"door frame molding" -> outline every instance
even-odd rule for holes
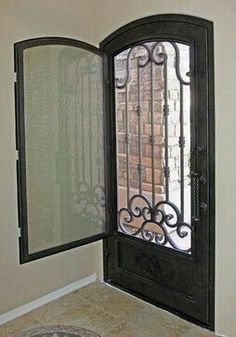
[[[212,330],[215,328],[215,128],[214,105],[214,56],[213,33],[213,22],[193,16],[177,14],[162,14],[147,17],[136,20],[125,25],[113,32],[100,43],[100,47],[103,52],[113,56],[125,49],[129,48],[132,44],[132,39],[135,40],[135,44],[142,41],[146,41],[154,39],[150,35],[150,24],[160,22],[166,23],[169,22],[188,23],[205,29],[207,33],[207,48],[208,78],[208,119],[209,123],[207,139],[208,141],[208,158],[209,186],[208,190],[209,196],[208,200],[209,204],[209,243],[209,273],[208,277],[209,301],[209,324],[204,324],[184,314],[166,307],[162,304],[155,302],[161,307],[177,314],[195,323],[206,327]],[[108,58],[108,72],[107,76],[108,96],[113,96],[107,100],[108,112],[106,119],[108,127],[107,133],[109,142],[108,146],[111,159],[107,169],[109,192],[110,197],[108,206],[110,210],[110,215],[109,224],[111,228],[111,237],[116,236],[114,222],[116,218],[116,211],[113,206],[117,204],[116,185],[116,156],[116,137],[114,109],[114,96],[110,94],[114,91],[113,84],[111,80],[113,70],[112,57]],[[112,266],[109,258],[111,253],[111,247],[109,243],[109,238],[104,240],[104,279],[106,282],[122,288],[111,280],[109,276],[109,270]],[[134,39],[137,29],[143,29],[142,33],[143,37],[140,41]],[[127,32],[127,38],[121,42],[121,49],[117,47],[120,37]],[[154,302],[130,290],[128,292],[132,293],[136,296],[151,302]],[[149,25],[149,28],[144,29],[145,25]],[[128,290],[123,288],[126,292]]]

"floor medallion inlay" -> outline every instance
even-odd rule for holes
[[[101,336],[89,330],[82,328],[71,326],[54,325],[54,326],[37,327],[23,331],[14,335],[14,337],[101,337]]]

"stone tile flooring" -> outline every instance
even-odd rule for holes
[[[180,337],[184,336],[189,337],[208,337],[216,335],[175,316],[109,286],[103,283],[96,282],[37,309],[12,321],[0,326],[0,337],[17,337],[17,333],[23,330],[31,327],[53,325],[60,325],[64,324],[77,326],[89,329],[101,335],[101,337]]]

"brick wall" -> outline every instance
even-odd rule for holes
[[[143,190],[150,193],[152,189],[152,164],[150,139],[151,133],[151,104],[153,104],[154,136],[154,144],[155,190],[159,197],[164,198],[165,183],[164,179],[163,168],[165,163],[164,158],[164,117],[163,113],[164,97],[164,88],[163,67],[159,66],[153,65],[153,83],[151,86],[151,66],[149,62],[145,67],[140,68],[140,120],[142,159],[142,182]],[[127,89],[129,124],[130,154],[129,158],[130,172],[130,187],[134,189],[138,189],[138,172],[137,168],[138,162],[138,117],[137,113],[138,99],[138,80],[137,61],[140,56],[143,63],[148,55],[143,47],[136,47],[131,55],[129,66],[130,74],[128,83],[126,88],[116,89],[116,108],[118,137],[118,174],[119,186],[126,186],[126,180],[127,176],[126,167],[126,113],[125,109],[126,105],[126,91]],[[170,190],[175,190],[179,188],[180,170],[180,162],[179,135],[180,131],[179,118],[179,83],[175,75],[174,58],[174,49],[167,43],[161,47],[162,51],[165,47],[168,55],[168,95],[170,112],[169,115],[169,153],[170,181]],[[184,104],[185,110],[185,130],[186,144],[185,153],[186,177],[189,172],[188,166],[189,162],[189,144],[190,140],[189,131],[189,94],[187,91]],[[115,70],[116,78],[124,79],[126,76],[126,70],[127,50],[116,57]],[[188,57],[186,48],[180,49],[182,57],[181,62],[183,68],[188,62]],[[153,98],[151,102],[151,94]]]

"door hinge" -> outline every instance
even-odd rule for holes
[[[20,151],[16,150],[16,160],[19,160],[19,152]]]
[[[16,84],[17,80],[17,73],[15,71],[13,74],[13,80]]]
[[[22,235],[21,231],[21,227],[19,227],[18,230],[18,237],[19,239]]]

